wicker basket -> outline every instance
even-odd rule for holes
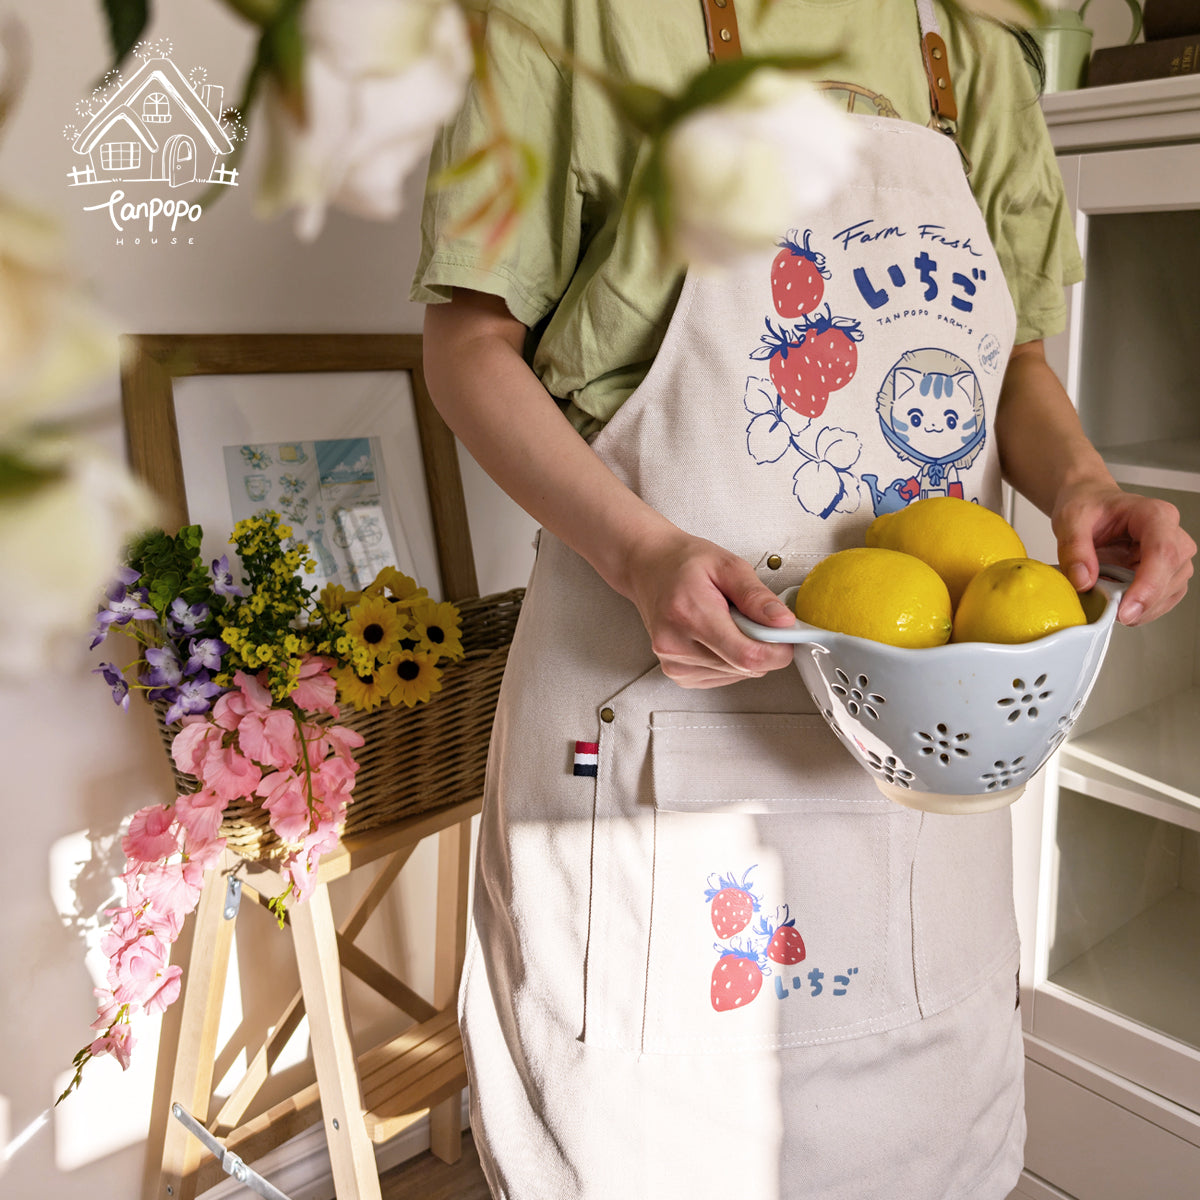
[[[489,741],[500,683],[524,591],[517,590],[456,602],[461,614],[464,659],[445,665],[440,693],[411,709],[387,705],[367,713],[347,709],[337,723],[356,729],[366,741],[356,755],[359,768],[343,834],[354,835],[408,817],[478,797],[482,790]],[[283,849],[268,823],[268,814],[258,805],[238,799],[227,807],[220,831],[230,849],[249,859],[271,858]],[[155,706],[159,733],[167,754],[179,727],[165,727],[163,706]],[[197,780],[175,771],[175,781],[181,795],[196,791]]]

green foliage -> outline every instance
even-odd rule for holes
[[[102,0],[108,24],[110,44],[112,48],[114,68],[119,67],[142,35],[150,19],[150,0]]]
[[[60,468],[35,465],[14,452],[0,450],[0,502],[10,499],[25,499],[40,488],[61,479],[64,473]]]
[[[151,530],[135,541],[128,556],[128,564],[141,574],[140,586],[147,587],[151,606],[165,624],[166,612],[177,597],[183,597],[189,605],[201,602],[213,604],[211,577],[201,557],[202,529],[197,525],[189,525],[173,536],[158,530]]]

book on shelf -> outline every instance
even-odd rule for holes
[[[1092,87],[1134,81],[1197,73],[1200,69],[1200,32],[1194,35],[1098,49],[1092,55],[1087,77],[1087,86]]]
[[[1143,0],[1143,30],[1147,41],[1185,36],[1200,33],[1200,4],[1195,0]]]

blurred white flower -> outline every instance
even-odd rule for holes
[[[402,184],[411,169],[426,159],[439,127],[458,111],[474,64],[464,16],[454,0],[307,0],[302,17],[305,50],[303,82],[308,121],[301,124],[273,82],[268,85],[265,104],[267,155],[259,196],[260,213],[269,216],[286,209],[296,208],[296,234],[309,241],[319,233],[330,204],[358,216],[379,219],[393,218],[400,211]]]
[[[32,467],[62,472],[56,479],[20,493],[0,495],[0,618],[0,677],[27,679],[81,655],[102,593],[114,575],[129,537],[154,523],[155,512],[146,490],[118,463],[87,440],[71,437],[44,437],[22,447],[24,461]]]
[[[0,445],[32,422],[54,420],[82,388],[118,364],[116,335],[104,326],[63,268],[64,248],[60,228],[45,216],[0,195]]]
[[[804,213],[825,203],[848,178],[854,166],[860,130],[852,118],[834,107],[809,83],[794,74],[766,67],[754,71],[746,80],[719,102],[694,110],[667,130],[662,151],[672,250],[685,261],[699,267],[729,267],[746,256],[774,246],[787,230],[804,222]]]

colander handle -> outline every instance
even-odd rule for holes
[[[753,621],[731,605],[730,614],[738,628],[749,637],[759,641],[784,644],[828,645],[842,636],[807,624],[797,620],[793,625],[781,628],[764,626]]]

